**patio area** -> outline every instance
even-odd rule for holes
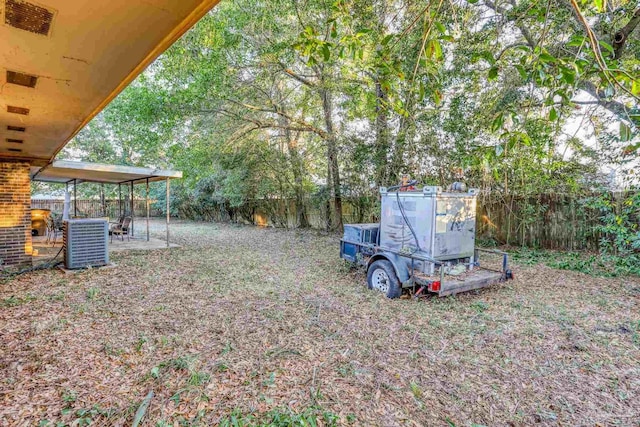
[[[124,251],[146,251],[180,246],[171,243],[169,226],[170,218],[168,214],[165,219],[164,229],[161,235],[164,239],[152,238],[150,234],[150,202],[149,195],[151,182],[165,182],[167,204],[165,212],[169,212],[170,188],[170,179],[182,178],[182,172],[176,171],[72,161],[55,161],[44,168],[32,167],[31,172],[31,180],[65,185],[68,199],[65,203],[70,219],[105,219],[109,224],[108,248],[110,253]],[[63,244],[62,213],[47,226],[57,229],[54,243],[47,240],[44,217],[49,214],[47,210],[32,209],[32,228],[37,235],[32,237],[33,257],[34,263],[48,262],[60,253]],[[92,215],[81,215],[77,205],[77,186],[83,182],[101,183],[101,192],[102,210]],[[118,207],[116,218],[108,217],[103,193],[105,184],[118,187]],[[145,189],[145,211],[143,217],[135,216],[134,199],[134,185],[143,185]],[[123,199],[123,190],[128,193]],[[68,190],[71,184],[73,191]],[[41,221],[33,222],[34,218]],[[114,230],[114,237],[110,235]],[[120,235],[115,233],[125,233]]]
[[[148,242],[146,236],[133,236],[129,239],[125,236],[124,241],[114,236],[113,241],[109,237],[109,252],[140,251],[149,251],[167,248],[167,244],[166,240],[150,237]],[[58,253],[63,245],[63,240],[62,233],[59,233],[55,242],[47,242],[47,236],[33,236],[33,258],[34,264],[50,259]],[[170,242],[169,248],[177,248],[181,246]]]

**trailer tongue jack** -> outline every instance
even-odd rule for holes
[[[481,288],[513,277],[508,265],[508,254],[500,251],[475,248],[475,218],[477,190],[466,191],[466,186],[457,182],[449,188],[453,191],[443,192],[440,187],[425,187],[421,190],[414,189],[415,181],[404,185],[391,188],[381,187],[381,222],[377,224],[345,224],[340,253],[341,258],[366,267],[368,287],[384,293],[390,298],[398,298],[405,289],[415,296],[431,293],[444,296]],[[491,253],[502,256],[502,269],[490,269],[479,266],[479,253]]]

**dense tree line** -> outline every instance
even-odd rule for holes
[[[602,184],[602,165],[617,168],[619,184],[634,184],[633,169],[638,157],[640,49],[640,7],[629,0],[299,0],[226,0],[199,22],[79,134],[63,155],[85,160],[180,168],[186,175],[178,185],[174,208],[195,217],[207,210],[251,209],[251,200],[276,197],[294,199],[299,227],[308,225],[305,207],[314,202],[330,207],[330,227],[341,227],[343,198],[359,201],[372,208],[378,186],[396,183],[405,172],[425,183],[444,185],[462,176],[472,186],[503,193],[536,194],[552,191],[578,194]]]

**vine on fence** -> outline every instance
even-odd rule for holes
[[[599,212],[599,221],[594,228],[601,233],[600,243],[600,247],[603,252],[615,255],[625,256],[640,252],[640,192],[631,193],[620,199],[612,198],[610,193],[603,193],[599,195],[584,199],[584,205]]]

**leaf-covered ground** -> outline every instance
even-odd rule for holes
[[[0,425],[111,425],[130,425],[141,402],[151,390],[154,394],[142,426],[214,425],[234,414],[299,413],[316,414],[320,424],[391,425],[612,425],[637,426],[640,421],[640,278],[606,279],[540,266],[514,266],[516,280],[483,290],[444,299],[391,301],[365,288],[363,272],[349,270],[338,257],[338,236],[304,232],[184,222],[173,225],[173,237],[183,248],[150,252],[127,252],[112,256],[119,267],[66,275],[58,271],[35,272],[0,284]],[[161,222],[153,224],[161,238]]]

